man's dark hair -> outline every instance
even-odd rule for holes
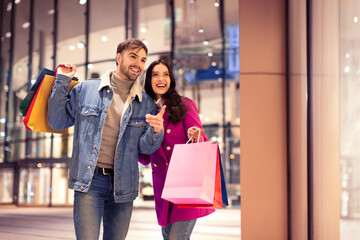
[[[145,44],[140,40],[131,38],[131,39],[126,40],[120,43],[117,47],[117,53],[119,53],[121,54],[123,50],[130,49],[130,50],[135,49],[139,49],[143,48],[145,50],[146,54],[148,54],[148,50]]]

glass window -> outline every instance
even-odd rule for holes
[[[19,195],[19,205],[45,205],[49,204],[50,198],[50,168],[42,166],[40,162],[37,167],[31,168],[21,168],[20,171]]]
[[[0,169],[0,203],[12,203],[13,201],[13,183],[14,173],[13,169]]]
[[[238,1],[224,1],[224,19],[220,19],[220,6],[213,1],[199,0],[197,1],[175,1],[175,44],[173,65],[180,92],[184,95],[194,100],[197,104],[201,119],[209,139],[218,143],[223,157],[222,161],[225,168],[226,178],[229,188],[229,196],[235,205],[239,204],[240,196],[240,147],[239,80],[239,36]],[[225,53],[222,57],[223,41],[221,29],[222,23],[224,27]],[[207,16],[215,16],[210,18]]]
[[[360,28],[359,24],[360,10],[360,3],[356,0],[350,0],[348,1],[340,1],[340,155],[341,177],[341,185],[342,189],[341,196],[341,222],[340,227],[341,239],[351,239],[359,232],[360,220],[360,126],[360,97],[359,93],[360,89],[360,70],[359,66],[360,38]]]

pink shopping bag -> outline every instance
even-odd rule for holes
[[[214,200],[215,189],[216,171],[218,148],[217,144],[213,144],[210,142],[198,142],[200,143],[184,144],[175,144],[168,170],[162,195],[162,198],[167,200],[176,204],[213,204]]]

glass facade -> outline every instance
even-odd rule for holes
[[[346,219],[360,219],[360,128],[360,97],[359,93],[360,87],[359,81],[360,75],[359,61],[360,57],[359,53],[360,49],[360,27],[359,23],[360,11],[360,5],[359,1],[353,0],[341,1],[340,10],[340,22],[341,26],[340,31],[340,37],[341,41],[340,48],[340,121],[340,155],[342,196],[341,197],[341,216]]]
[[[192,98],[197,104],[207,136],[214,142],[219,143],[228,186],[231,207],[240,207],[240,147],[239,80],[239,42],[238,5],[232,1],[209,1],[205,0],[191,1],[146,0],[125,1],[107,0],[105,5],[103,1],[47,1],[41,0],[19,1],[3,0],[1,10],[1,31],[0,99],[0,203],[14,203],[20,205],[72,205],[72,191],[67,189],[67,172],[72,150],[72,128],[67,135],[33,132],[26,130],[22,121],[24,117],[19,114],[19,105],[43,68],[53,69],[60,63],[72,63],[77,65],[79,81],[83,81],[89,78],[97,78],[110,69],[114,69],[117,44],[129,37],[139,38],[147,44],[149,51],[146,67],[154,60],[161,57],[171,62],[178,82],[178,90],[182,95]],[[143,84],[144,73],[137,79]],[[148,178],[146,174],[145,178],[148,186]]]

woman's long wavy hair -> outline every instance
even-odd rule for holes
[[[151,79],[152,81],[152,72],[154,67],[159,64],[162,64],[166,66],[169,72],[170,80],[170,86],[168,91],[162,96],[168,115],[168,119],[174,124],[179,122],[185,117],[188,110],[184,104],[184,100],[182,96],[180,96],[176,90],[176,82],[175,77],[172,70],[164,60],[160,59],[151,63],[147,70],[145,80],[145,92],[154,99],[156,99],[156,95],[152,88]]]

